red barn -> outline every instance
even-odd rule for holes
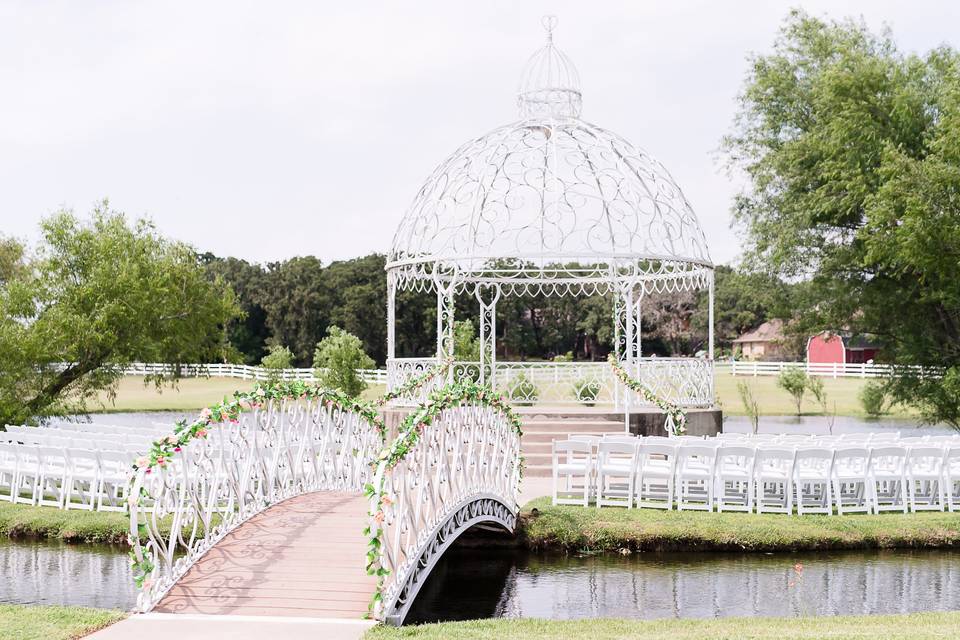
[[[878,347],[868,336],[824,331],[809,338],[807,345],[807,363],[846,363],[857,364],[864,363],[874,360],[878,352]]]

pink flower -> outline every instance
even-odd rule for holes
[[[158,456],[156,460],[157,464],[162,467],[165,463],[165,458],[162,456]]]
[[[207,433],[206,429],[200,428],[202,429],[197,430],[196,435],[198,437],[206,437]]]
[[[168,444],[174,444],[176,443],[176,439],[173,435],[168,435],[165,439],[164,441]]]
[[[387,495],[383,495],[380,501],[382,505],[388,506],[392,504],[393,504],[393,500],[388,496]]]
[[[145,467],[149,465],[149,458],[145,456],[139,456],[135,461],[135,465],[139,468]]]
[[[174,448],[174,452],[179,452],[181,451],[181,447],[178,446]]]
[[[143,589],[148,589],[152,586],[153,582],[152,579],[148,578],[143,581]]]
[[[385,515],[383,511],[381,510],[375,514],[374,519],[378,524],[382,523],[385,519]]]
[[[210,408],[206,407],[200,413],[200,418],[203,420],[208,420],[210,419],[212,415],[212,411]]]

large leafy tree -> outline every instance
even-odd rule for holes
[[[859,21],[829,22],[794,11],[788,18],[770,54],[755,57],[742,94],[736,125],[723,144],[731,165],[747,175],[749,187],[736,201],[735,220],[747,231],[748,264],[787,278],[806,280],[805,297],[797,301],[798,328],[805,331],[843,328],[875,334],[880,343],[882,358],[894,364],[939,367],[946,375],[941,379],[920,376],[905,367],[890,383],[898,399],[918,405],[929,419],[960,424],[960,283],[956,278],[960,244],[960,55],[944,46],[921,56],[899,51],[890,32],[872,33]]]
[[[18,267],[6,269],[10,278],[0,283],[0,423],[23,423],[47,416],[82,410],[95,393],[115,388],[123,366],[137,361],[173,364],[171,376],[176,378],[177,364],[222,360],[229,351],[223,327],[239,312],[232,292],[221,281],[208,279],[195,252],[188,246],[162,238],[147,221],[128,222],[124,215],[110,210],[106,202],[96,207],[88,221],[82,221],[69,212],[60,212],[42,222],[42,240],[34,255],[11,262]]]
[[[208,253],[202,256],[207,272],[213,281],[220,279],[234,291],[240,304],[242,313],[227,324],[227,337],[233,347],[240,353],[245,364],[254,365],[260,363],[262,358],[267,355],[267,343],[270,333],[267,323],[267,314],[261,303],[264,296],[264,271],[259,265],[231,257],[220,259]]]

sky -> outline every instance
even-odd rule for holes
[[[873,30],[889,25],[903,50],[921,52],[944,43],[959,46],[960,2],[886,0],[785,2],[752,0],[590,2],[437,0],[414,2],[61,2],[0,0],[0,233],[36,242],[39,220],[64,207],[84,215],[102,198],[132,217],[149,217],[163,233],[205,251],[263,262],[313,254],[326,262],[388,250],[401,216],[432,169],[464,142],[517,119],[515,93],[523,64],[543,43],[542,15],[557,15],[555,44],[574,61],[582,81],[584,119],[618,133],[658,158],[670,171],[697,212],[715,263],[735,263],[740,253],[740,235],[730,227],[730,204],[742,184],[727,174],[718,151],[722,136],[729,132],[751,54],[767,52],[791,6],[831,18],[862,17]]]

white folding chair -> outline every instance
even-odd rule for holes
[[[833,513],[832,483],[835,450],[821,447],[801,447],[796,450],[794,465],[794,484],[796,495],[796,505],[798,515],[819,513],[829,515]]]
[[[795,449],[765,444],[757,447],[754,471],[753,484],[755,495],[755,502],[757,513],[780,513],[793,514],[793,469],[795,454]]]
[[[862,446],[838,446],[834,453],[833,484],[833,494],[838,514],[857,513],[855,512],[870,513],[873,509],[872,494],[869,487],[870,450]]]
[[[132,473],[131,458],[127,453],[120,451],[103,451],[98,453],[100,476],[96,509],[100,511],[122,511],[126,508],[124,504],[129,478]]]
[[[22,445],[16,445],[17,465],[17,474],[14,486],[14,502],[29,504],[36,506],[40,474],[40,457],[38,451],[38,445]]]
[[[906,491],[906,449],[900,446],[871,447],[869,470],[869,485],[875,514],[881,511],[900,511],[906,514],[908,507],[908,503]]]
[[[738,511],[753,512],[754,494],[752,490],[752,483],[756,453],[754,447],[724,442],[717,450],[716,473],[717,480],[716,495],[718,512],[729,511]]]
[[[54,506],[63,509],[67,479],[67,455],[65,449],[59,447],[39,446],[37,450],[39,455],[39,479],[37,493],[37,503],[41,506]]]
[[[908,449],[906,467],[907,483],[907,491],[910,510],[915,512],[927,510],[944,511],[946,507],[946,497],[944,477],[944,463],[946,456],[946,450],[941,446],[916,446]]]
[[[677,455],[677,445],[657,442],[647,443],[648,438],[644,438],[644,442],[640,446],[638,454],[637,477],[635,481],[635,486],[638,507],[664,508],[668,510],[672,509]]]
[[[0,500],[5,500],[13,502],[16,496],[15,488],[17,479],[17,457],[16,448],[18,445],[7,442],[0,442],[0,493]]]
[[[638,444],[634,442],[627,442],[609,441],[605,439],[598,444],[597,472],[597,507],[608,506],[624,506],[629,508],[633,506]]]
[[[947,503],[947,509],[951,512],[960,511],[960,445],[947,447],[943,467],[943,473]]]
[[[94,511],[101,489],[101,481],[100,462],[98,453],[94,451],[75,448],[67,451],[68,459],[68,467],[64,500],[65,509],[77,508]]]
[[[717,448],[713,446],[685,443],[679,447],[677,455],[676,480],[676,498],[678,510],[698,510],[713,511],[714,486]]]
[[[591,497],[594,459],[593,454],[593,445],[587,442],[573,440],[553,441],[552,453],[553,493],[552,505],[567,504],[587,506]],[[559,478],[564,477],[566,485],[564,493],[559,491]],[[582,478],[582,493],[573,481],[577,478]]]

